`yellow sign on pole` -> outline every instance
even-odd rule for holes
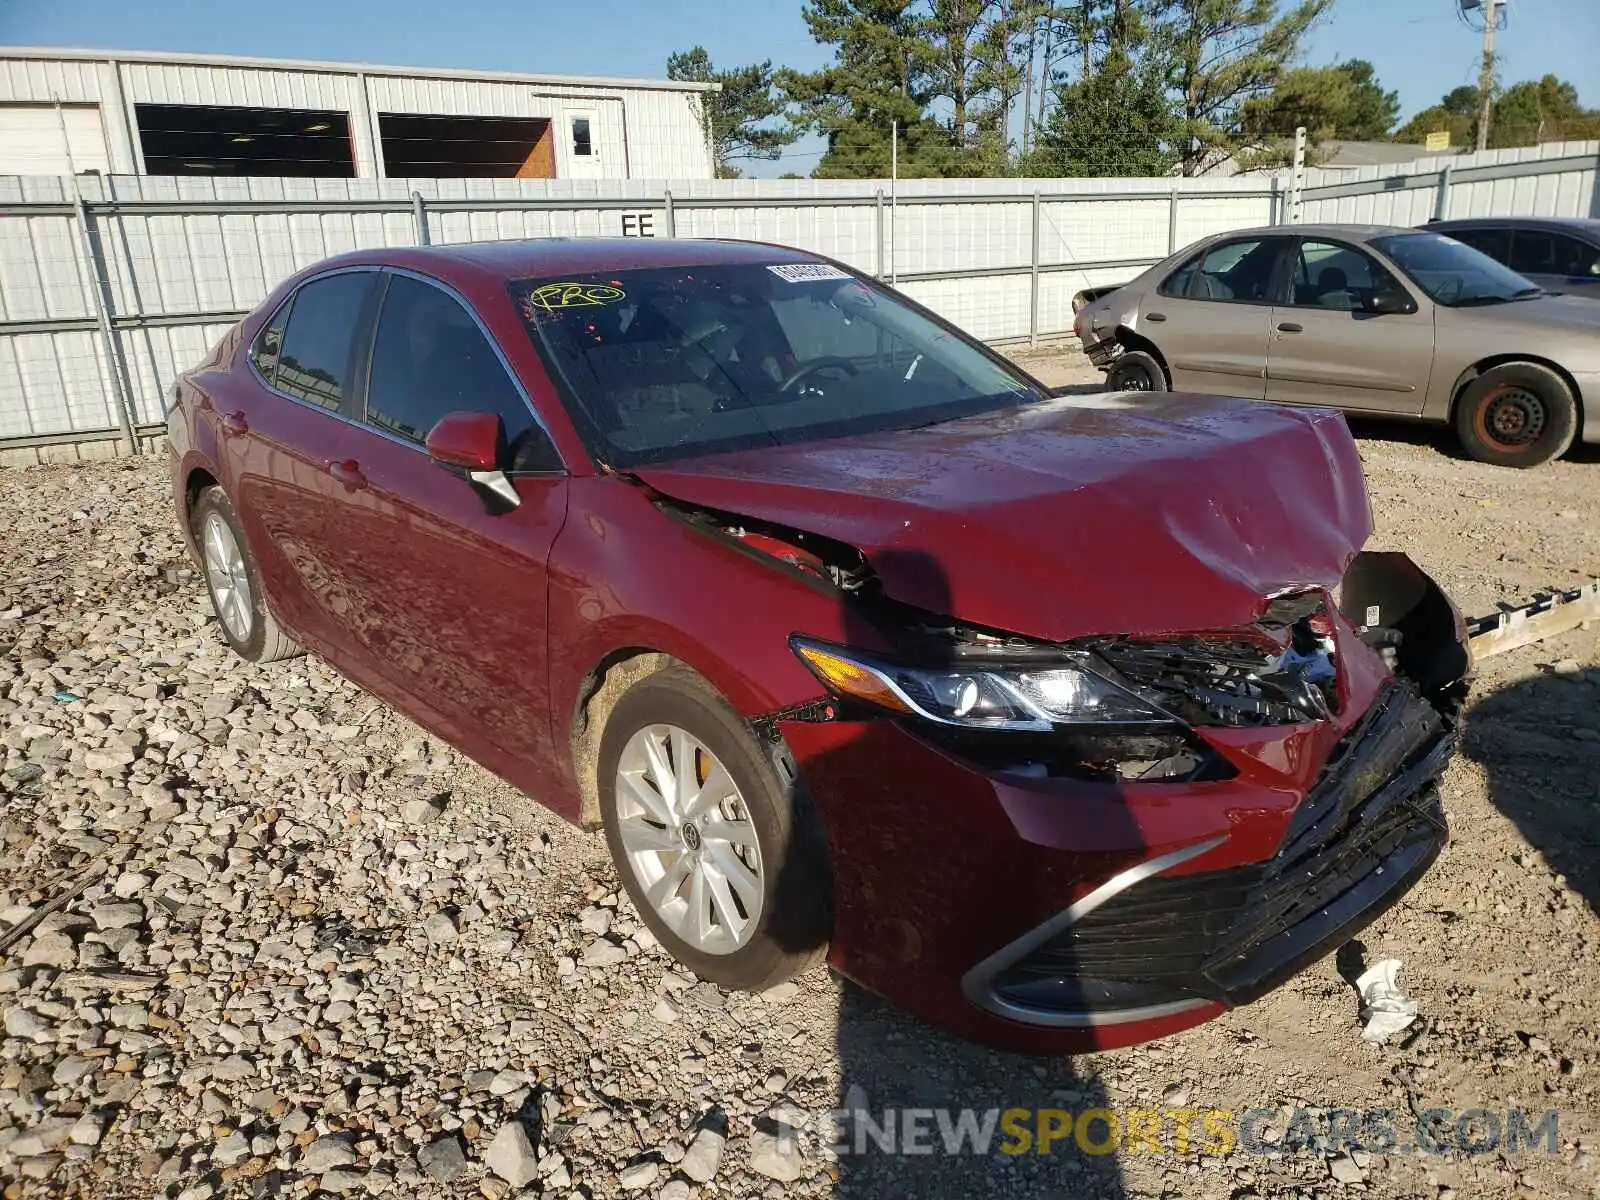
[[[1449,130],[1430,132],[1425,138],[1425,149],[1430,152],[1437,152],[1450,149],[1451,137]]]

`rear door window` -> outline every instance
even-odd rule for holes
[[[1570,276],[1590,275],[1599,254],[1596,248],[1567,235],[1540,230],[1518,230],[1513,234],[1510,267],[1519,273]]]
[[[1162,295],[1197,300],[1265,303],[1270,301],[1272,274],[1284,239],[1278,238],[1233,240],[1211,247],[1197,255],[1166,280],[1158,290]]]
[[[358,333],[367,303],[378,275],[370,271],[341,273],[312,280],[298,290],[292,303],[274,384],[282,392],[331,411],[345,409],[354,375]]]
[[[500,416],[511,455],[511,471],[533,471],[555,469],[554,450],[535,421],[530,408],[477,322],[458,300],[440,288],[411,277],[391,275],[378,321],[367,391],[366,419],[374,428],[420,447],[437,421],[450,412],[490,412]]]

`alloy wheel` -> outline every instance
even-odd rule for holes
[[[206,517],[202,539],[204,561],[208,583],[216,610],[227,631],[237,643],[248,642],[252,630],[253,602],[249,579],[241,549],[229,524],[215,511]]]
[[[668,927],[693,948],[707,954],[731,954],[746,944],[759,926],[764,894],[763,864],[755,829],[737,783],[711,751],[688,731],[670,724],[653,724],[640,729],[626,742],[618,763],[615,789],[619,833],[627,864],[645,900]]]

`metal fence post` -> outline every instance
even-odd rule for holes
[[[124,386],[128,376],[111,320],[112,307],[108,280],[102,268],[103,256],[97,248],[90,222],[90,214],[87,202],[79,190],[75,197],[75,208],[81,243],[89,276],[91,300],[106,356],[119,428],[129,455],[137,455],[140,451],[134,428],[135,423],[132,397]]]
[[[1176,252],[1178,247],[1177,236],[1179,209],[1179,182],[1175,179],[1172,185],[1169,197],[1168,227],[1167,236],[1167,252],[1169,256]]]
[[[1453,165],[1447,163],[1440,172],[1435,202],[1434,219],[1442,221],[1448,218],[1450,205],[1450,194],[1452,183]]]
[[[666,235],[669,239],[676,237],[674,203],[671,188],[664,188],[665,221]]]
[[[1041,200],[1040,194],[1037,190],[1032,194],[1031,215],[1031,269],[1030,292],[1030,321],[1029,332],[1030,346],[1037,346],[1039,328]]]
[[[414,191],[412,195],[412,203],[415,238],[418,246],[427,246],[431,244],[425,200],[420,192]]]
[[[1269,202],[1269,224],[1274,226],[1284,224],[1284,211],[1280,176],[1274,174],[1271,178],[1271,192]]]
[[[884,194],[880,187],[876,192],[876,205],[875,274],[877,278],[882,279],[885,273],[884,222]]]

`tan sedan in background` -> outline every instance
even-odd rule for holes
[[[1076,332],[1092,361],[1107,372],[1107,388],[1120,391],[1169,390],[1222,394],[1454,425],[1466,451],[1481,461],[1517,467],[1535,466],[1563,454],[1575,439],[1600,443],[1600,303],[1550,294],[1480,252],[1440,234],[1397,227],[1303,225],[1231,232],[1195,243],[1122,287],[1082,291],[1074,301]]]

